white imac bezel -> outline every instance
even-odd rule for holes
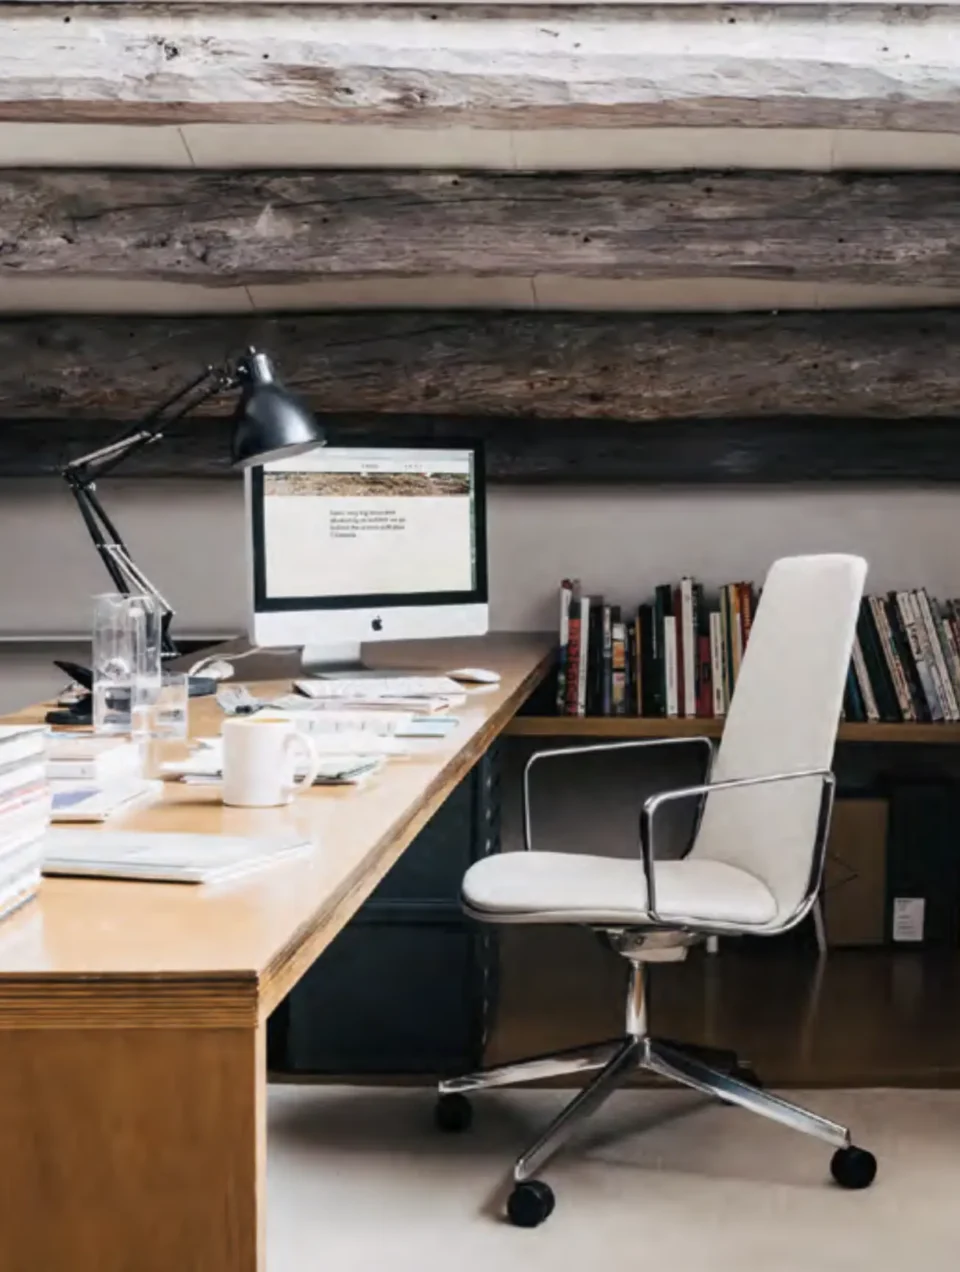
[[[334,657],[343,656],[344,661],[355,655],[362,642],[484,635],[489,627],[485,508],[484,457],[479,442],[400,442],[393,440],[337,444],[337,449],[470,450],[474,456],[474,539],[477,563],[475,585],[470,593],[402,594],[376,596],[268,599],[265,595],[265,563],[263,547],[263,468],[247,469],[244,476],[249,620],[248,632],[252,644],[261,648],[308,647],[318,650],[329,649]]]

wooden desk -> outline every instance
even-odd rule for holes
[[[539,637],[495,636],[478,640],[389,647],[385,666],[488,666],[502,673],[500,687],[473,695],[454,734],[415,758],[395,760],[362,788],[317,788],[285,810],[226,809],[205,788],[168,786],[157,801],[112,821],[110,827],[262,834],[293,826],[316,842],[314,856],[220,891],[186,886],[71,880],[45,880],[38,900],[0,928],[0,1267],[5,1272],[255,1272],[263,1267],[265,1132],[265,1019],[359,907],[444,799],[505,726],[547,672],[551,643]],[[191,731],[214,734],[222,717],[212,699],[191,705]],[[42,719],[40,707],[9,720]]]

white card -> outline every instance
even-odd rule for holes
[[[892,934],[894,942],[922,942],[924,935],[925,898],[894,897],[893,902],[893,913]]]

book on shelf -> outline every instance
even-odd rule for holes
[[[665,668],[666,716],[673,719],[679,715],[680,682],[679,683],[680,665],[676,617],[671,613],[664,616],[664,660]]]
[[[558,715],[565,714],[567,706],[567,673],[569,657],[569,637],[570,609],[573,590],[573,584],[571,580],[566,579],[561,583],[560,594],[559,645],[557,669],[556,710]]]
[[[585,716],[639,716],[655,718],[721,718],[727,714],[760,600],[752,583],[740,581],[709,589],[689,575],[676,582],[657,584],[652,595],[629,609],[604,597],[585,595],[578,580],[564,580],[560,589],[560,645],[556,699],[558,713]],[[939,601],[924,587],[862,597],[843,701],[844,718],[857,723],[941,722],[960,723],[960,600]]]

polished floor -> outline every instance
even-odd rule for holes
[[[821,960],[800,932],[797,937],[747,944],[727,940],[713,959],[697,948],[684,963],[653,968],[649,1023],[654,1034],[738,1049],[768,1083],[787,1086],[960,1086],[960,951],[836,950]],[[626,966],[585,929],[503,928],[499,1011],[487,1046],[487,1061],[492,1064],[620,1034]]]
[[[515,1230],[499,1218],[510,1161],[569,1094],[554,1090],[498,1092],[475,1096],[475,1128],[461,1136],[442,1136],[431,1127],[432,1093],[425,1089],[277,1086],[269,1095],[268,1272],[369,1272],[386,1267],[392,1272],[605,1272],[609,1269],[652,1267],[680,1272],[740,1272],[751,1268],[791,1272],[899,1272],[906,1267],[953,1272],[957,1259],[956,1197],[960,1194],[960,1091],[813,1091],[804,1096],[811,1107],[854,1125],[857,1139],[878,1154],[881,1171],[872,1190],[847,1194],[828,1182],[828,1147],[682,1091],[627,1091],[612,1098],[572,1147],[542,1172],[557,1195],[557,1210],[544,1227],[533,1231]]]

